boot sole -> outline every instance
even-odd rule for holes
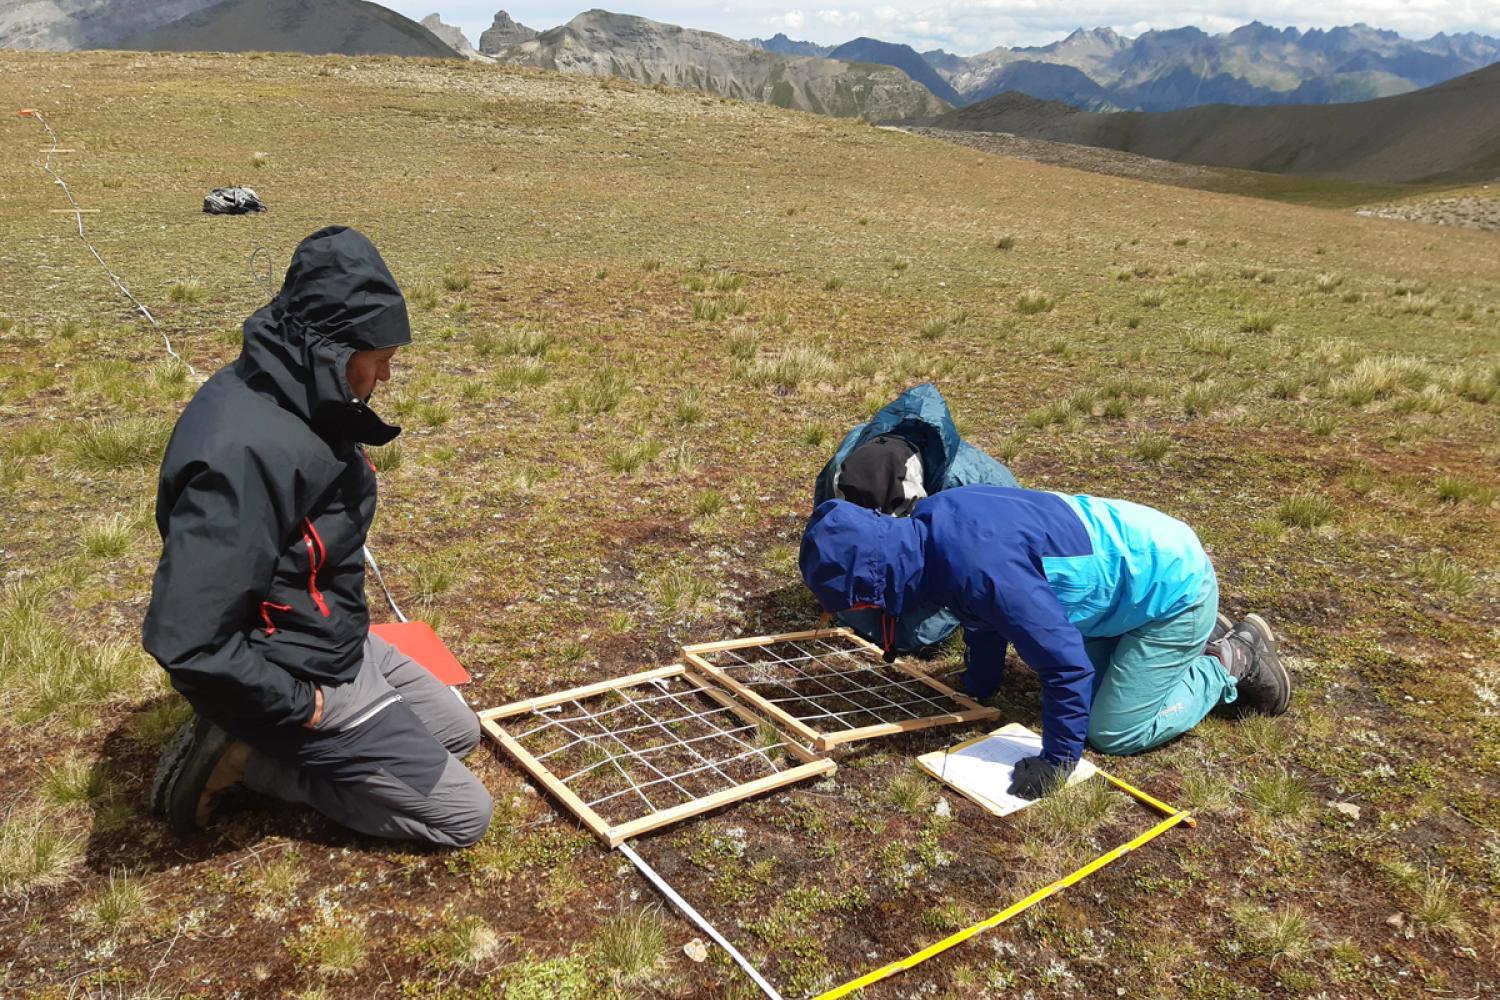
[[[1292,680],[1280,658],[1279,649],[1279,641],[1268,623],[1260,616],[1254,613],[1245,615],[1244,622],[1250,625],[1260,633],[1274,655],[1276,668],[1281,678],[1284,694],[1269,714],[1274,715],[1284,714],[1289,708],[1291,697]]]
[[[154,815],[165,816],[171,792],[188,754],[193,747],[197,719],[193,718],[184,723],[163,747],[153,779],[151,798],[151,810]]]

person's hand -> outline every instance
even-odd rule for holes
[[[312,715],[308,721],[304,724],[304,728],[314,729],[321,722],[324,710],[324,697],[320,686],[314,684],[314,710]]]
[[[1066,782],[1074,767],[1074,762],[1059,764],[1048,761],[1039,756],[1024,758],[1016,764],[1008,791],[1011,795],[1026,799],[1035,800],[1059,788]]]

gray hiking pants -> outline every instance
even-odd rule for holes
[[[317,729],[302,729],[289,743],[283,733],[275,740],[248,739],[253,748],[243,783],[252,790],[285,802],[308,806],[346,827],[371,836],[422,841],[443,846],[469,846],[484,836],[494,804],[484,785],[460,762],[481,740],[478,719],[454,692],[384,640],[367,637],[363,664],[354,682],[324,689],[324,715]]]

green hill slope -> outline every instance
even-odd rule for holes
[[[1010,93],[939,116],[926,124],[943,129],[988,131],[1120,150],[1156,158],[1195,164],[1335,178],[1367,183],[1459,183],[1500,177],[1500,64],[1421,91],[1354,104],[1253,107],[1217,105],[1153,114],[1134,112],[1101,114]]]

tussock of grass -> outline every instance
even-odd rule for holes
[[[1431,382],[1433,375],[1431,367],[1418,359],[1394,355],[1390,356],[1365,358],[1356,362],[1351,372],[1329,382],[1326,393],[1349,406],[1361,406],[1380,399],[1388,398],[1402,388],[1417,390]]]
[[[69,819],[55,810],[37,803],[14,806],[0,820],[0,897],[13,898],[66,882],[83,855],[83,836]]]
[[[435,554],[423,558],[411,567],[409,574],[411,592],[415,600],[424,604],[432,603],[453,590],[464,576],[460,558],[450,554]]]
[[[434,310],[441,302],[441,291],[439,285],[429,282],[423,282],[406,290],[404,296],[408,304],[415,309],[424,312]]]
[[[171,424],[162,419],[130,417],[116,419],[91,421],[70,443],[73,460],[79,465],[103,471],[132,467],[149,467],[159,464],[171,431]]]
[[[1225,812],[1229,809],[1232,797],[1230,784],[1225,777],[1205,767],[1194,770],[1184,779],[1179,799],[1183,807],[1195,813],[1208,815]]]
[[[1237,939],[1246,953],[1270,958],[1273,963],[1282,960],[1301,962],[1311,957],[1315,951],[1310,921],[1299,909],[1289,904],[1284,904],[1275,912],[1249,904],[1241,903],[1231,907],[1230,916],[1235,926]]]
[[[107,886],[98,892],[86,909],[88,923],[96,929],[109,934],[114,934],[143,920],[151,898],[138,878],[132,877],[128,871],[112,869],[109,874]]]
[[[182,697],[173,695],[140,711],[130,718],[128,732],[131,739],[145,746],[153,748],[162,746],[194,714],[191,705]]]
[[[167,293],[168,301],[175,303],[195,303],[201,301],[204,296],[204,287],[199,279],[188,279],[176,282],[169,286]]]
[[[560,411],[565,414],[584,416],[594,416],[614,412],[619,406],[629,388],[629,382],[623,374],[611,368],[597,374],[583,385],[570,385],[565,390],[559,405]]]
[[[708,284],[710,290],[718,292],[730,292],[737,291],[745,285],[746,279],[744,275],[728,270],[720,270],[713,275]]]
[[[1321,526],[1332,520],[1336,513],[1336,508],[1332,502],[1326,498],[1314,493],[1297,493],[1283,499],[1277,507],[1277,518],[1281,523],[1293,528],[1310,529]]]
[[[928,321],[919,328],[917,332],[919,339],[926,341],[936,341],[948,333],[951,325],[949,320],[939,318]]]
[[[304,926],[298,934],[285,940],[285,945],[298,964],[325,976],[336,977],[351,976],[365,964],[370,950],[369,938],[364,928],[356,924],[323,923]]]
[[[689,427],[697,424],[703,420],[707,412],[702,393],[695,389],[688,389],[681,394],[676,401],[673,408],[672,421],[675,426],[682,427]]]
[[[656,908],[649,907],[616,916],[601,927],[595,937],[593,950],[598,960],[618,985],[647,981],[666,964],[666,925]]]
[[[1304,781],[1295,774],[1282,768],[1252,777],[1247,786],[1247,800],[1250,807],[1257,815],[1274,823],[1293,823],[1301,819],[1313,803],[1313,794]]]
[[[1023,315],[1034,315],[1049,312],[1055,307],[1055,299],[1042,290],[1032,289],[1021,293],[1015,301],[1015,310]]]
[[[539,386],[548,382],[552,374],[548,365],[537,356],[522,356],[498,367],[491,376],[492,383],[496,389],[502,392],[513,392],[519,389]]]
[[[425,940],[422,950],[437,967],[446,970],[455,970],[471,968],[490,958],[501,948],[501,937],[481,916],[472,915],[460,918],[450,917]]]
[[[1413,563],[1412,568],[1417,578],[1430,589],[1438,590],[1460,598],[1470,596],[1477,588],[1477,581],[1473,573],[1446,553],[1431,552],[1420,555]]]
[[[18,586],[0,593],[0,686],[18,700],[20,721],[39,721],[67,711],[89,708],[139,691],[143,679],[156,669],[134,642],[116,641],[88,647],[76,642],[53,616],[47,592],[33,586]]]
[[[388,473],[393,472],[401,468],[404,458],[404,447],[398,439],[384,446],[373,446],[365,448],[367,454],[378,473]]]
[[[1276,329],[1278,322],[1275,314],[1264,312],[1248,314],[1241,322],[1240,331],[1244,333],[1270,334]]]
[[[442,278],[442,285],[449,292],[460,292],[468,290],[473,285],[473,277],[471,272],[460,268],[450,268],[444,271]]]
[[[713,489],[708,489],[699,492],[694,498],[692,507],[695,517],[702,518],[712,517],[721,511],[727,502],[727,498],[720,491]]]
[[[122,555],[129,549],[134,532],[131,519],[121,514],[111,514],[94,520],[84,529],[81,539],[82,546],[86,555],[94,559],[114,559]]]
[[[1171,449],[1171,439],[1162,434],[1154,433],[1145,433],[1136,438],[1132,446],[1132,454],[1141,461],[1150,464],[1160,463]]]
[[[528,328],[507,331],[494,342],[494,352],[504,356],[515,356],[541,359],[546,355],[554,342],[554,337],[542,331]]]
[[[1414,922],[1424,934],[1445,936],[1466,944],[1471,939],[1471,930],[1465,915],[1462,890],[1457,881],[1447,873],[1435,874],[1429,869],[1422,881],[1419,898],[1411,913]]]
[[[883,790],[882,797],[886,804],[891,808],[904,813],[928,812],[937,799],[935,784],[929,776],[915,768],[904,768],[890,779]]]
[[[657,441],[636,441],[614,446],[607,450],[605,457],[606,466],[613,472],[619,475],[633,475],[653,460],[660,454],[662,447]]]
[[[1096,777],[1058,788],[1029,807],[1024,813],[1028,830],[1045,840],[1055,842],[1076,842],[1087,838],[1112,819],[1121,801],[1120,797],[1106,781]]]
[[[1343,284],[1343,279],[1340,275],[1328,273],[1322,273],[1315,276],[1314,286],[1318,292],[1329,295]]]
[[[43,797],[53,805],[86,807],[111,793],[113,786],[108,767],[102,762],[90,761],[75,755],[71,755],[44,771],[40,787]]]
[[[691,617],[710,604],[717,595],[718,587],[714,581],[685,566],[671,566],[659,574],[652,583],[657,606],[665,613],[673,617]]]
[[[1007,234],[997,238],[994,245],[997,250],[1008,251],[1014,248],[1016,244],[1016,238],[1012,235]]]
[[[1195,330],[1188,333],[1184,340],[1185,345],[1194,353],[1223,358],[1230,358],[1236,351],[1236,341],[1228,335],[1218,331],[1208,330]]]
[[[1027,425],[1037,429],[1044,429],[1054,425],[1067,426],[1072,423],[1075,412],[1069,400],[1058,400],[1044,406],[1028,411],[1024,418]]]
[[[746,374],[746,380],[753,386],[772,388],[783,394],[790,394],[805,384],[823,381],[832,378],[836,370],[834,362],[825,355],[813,348],[801,346],[783,350],[773,356],[755,361]]]

